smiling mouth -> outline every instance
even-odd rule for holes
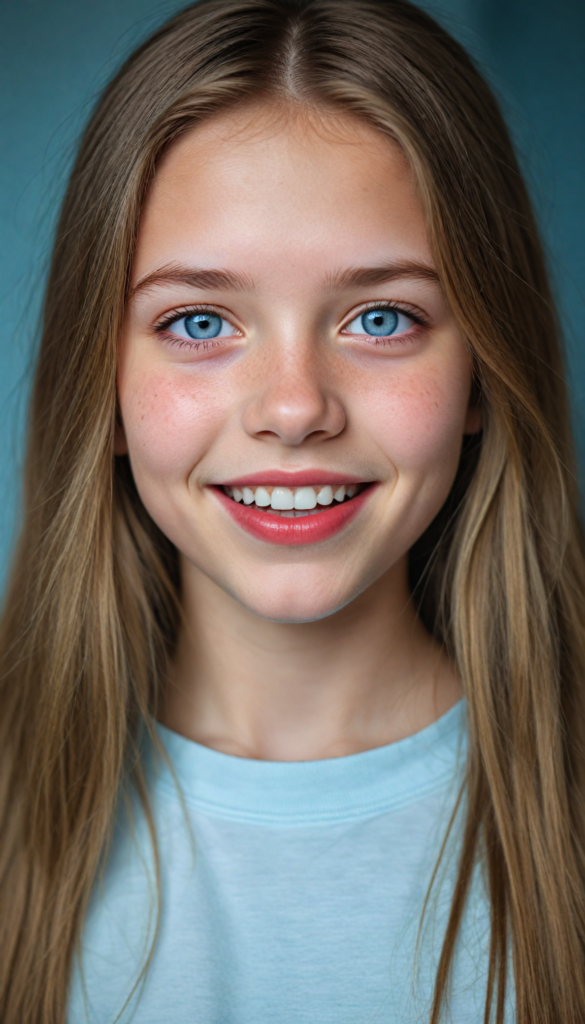
[[[349,502],[364,490],[369,485],[365,483],[353,484],[343,485],[304,486],[293,488],[282,486],[222,486],[220,490],[235,502],[247,506],[251,511],[256,510],[283,518],[299,518],[318,515]]]

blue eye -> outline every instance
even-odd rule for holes
[[[211,310],[186,314],[160,326],[169,330],[178,337],[186,340],[203,341],[210,340],[220,337],[230,337],[239,333],[230,322],[217,313]]]
[[[379,337],[386,337],[401,333],[409,329],[413,325],[413,320],[398,310],[392,308],[381,307],[370,309],[362,313],[347,325],[345,331],[349,333],[364,334]]]
[[[212,313],[199,313],[186,316],[184,319],[185,328],[187,333],[191,338],[201,340],[217,337],[221,332],[222,319],[219,315]]]

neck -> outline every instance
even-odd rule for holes
[[[448,710],[461,696],[455,675],[442,649],[429,636],[417,616],[408,590],[405,558],[348,605],[325,619],[304,623],[279,623],[259,618],[190,564],[183,564],[183,596],[184,618],[160,716],[166,726],[193,740],[226,753],[244,757],[284,761],[309,760],[355,753],[390,743],[417,732]]]

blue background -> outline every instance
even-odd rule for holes
[[[36,341],[37,318],[54,222],[78,135],[103,85],[134,46],[184,3],[155,3],[145,0],[4,0],[0,5],[0,114],[2,129],[2,157],[0,173],[0,576],[2,582],[18,520],[19,476],[30,370]],[[566,330],[571,395],[581,463],[585,469],[585,197],[580,178],[585,165],[585,2],[578,0],[425,0],[424,5],[464,44],[486,74],[499,97],[516,142],[538,212]]]

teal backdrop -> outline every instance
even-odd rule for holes
[[[0,113],[2,128],[0,185],[0,586],[4,578],[19,520],[19,491],[28,386],[36,341],[37,320],[55,217],[79,133],[103,85],[137,43],[183,4],[128,0],[0,0]],[[571,397],[581,463],[585,470],[585,206],[582,176],[585,165],[585,0],[426,0],[423,4],[465,45],[487,75],[502,104],[528,178],[548,252],[566,332]]]

